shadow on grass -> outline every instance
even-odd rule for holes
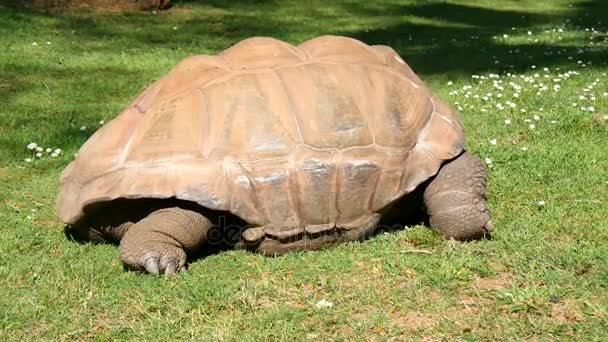
[[[572,9],[574,14],[569,16],[533,13],[523,11],[501,10],[446,3],[429,3],[417,5],[393,6],[387,10],[392,13],[415,16],[435,24],[419,24],[408,21],[402,21],[381,27],[360,31],[352,31],[348,35],[371,44],[383,44],[391,46],[401,54],[418,73],[425,74],[466,73],[505,69],[519,71],[527,69],[533,64],[549,66],[566,62],[568,56],[577,56],[580,51],[580,41],[566,42],[558,45],[537,43],[532,37],[525,43],[508,43],[500,37],[513,31],[520,34],[532,27],[544,26],[548,29],[568,24],[568,26],[579,25],[585,28],[598,27],[608,10],[608,1],[587,1]],[[605,47],[584,52],[585,60],[597,65],[606,63],[608,51]],[[382,11],[353,5],[351,10],[359,15],[382,15]]]
[[[522,10],[501,10],[440,2],[401,4],[388,2],[384,4],[343,2],[336,5],[336,12],[325,13],[314,6],[306,7],[297,19],[272,13],[281,5],[275,1],[177,1],[173,10],[161,15],[133,12],[119,14],[87,13],[53,13],[37,12],[18,5],[8,5],[12,16],[21,18],[21,25],[33,24],[24,18],[28,16],[58,16],[62,19],[54,27],[59,32],[74,32],[83,40],[107,42],[96,49],[111,50],[121,46],[135,45],[141,49],[161,47],[175,49],[191,46],[203,46],[206,53],[218,52],[242,39],[252,36],[269,36],[289,40],[294,34],[310,38],[323,34],[339,34],[353,37],[370,44],[383,44],[393,46],[420,74],[467,73],[508,68],[516,71],[524,69],[535,63],[549,66],[565,62],[565,56],[576,55],[580,42],[547,45],[535,42],[531,39],[526,43],[513,44],[493,37],[511,32],[514,27],[521,33],[534,26],[551,24],[553,28],[570,21],[570,25],[596,26],[608,11],[608,2],[594,0],[577,4],[568,17],[551,12],[547,14]],[[319,28],[319,21],[331,22],[340,19],[341,13],[348,13],[347,19],[376,18],[378,23],[364,30],[345,30],[329,24],[325,30]],[[606,63],[606,49],[587,51],[585,58],[594,63]],[[175,31],[174,24],[180,27]]]

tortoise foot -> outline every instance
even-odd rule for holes
[[[138,243],[125,244],[121,243],[120,250],[120,259],[127,268],[146,272],[154,275],[165,274],[175,274],[180,271],[185,269],[187,258],[185,251],[181,248],[169,243],[158,242],[151,236],[149,240]]]

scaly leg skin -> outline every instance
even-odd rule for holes
[[[476,157],[465,151],[458,157],[442,166],[437,175],[426,188],[423,196],[429,217],[431,228],[451,238],[462,240],[477,239],[489,234],[493,230],[493,226],[486,200],[486,188],[487,184],[486,173],[483,163]]]
[[[65,226],[65,233],[67,237],[79,242],[108,243],[119,243],[126,232],[134,223],[129,220],[112,220],[108,219],[102,220],[93,220],[86,217],[76,224]]]
[[[212,225],[209,219],[197,212],[176,207],[172,207],[154,211],[145,218],[130,227],[124,235],[120,243],[120,259],[129,269],[141,270],[156,275],[163,274],[173,274],[184,269],[187,259],[187,255],[197,250],[207,239],[208,232]]]

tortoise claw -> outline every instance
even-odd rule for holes
[[[149,257],[145,262],[144,266],[146,271],[151,274],[158,276],[159,274],[159,266],[158,259],[155,257]]]

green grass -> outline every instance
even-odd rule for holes
[[[223,1],[181,2],[168,12],[120,13],[88,12],[52,13],[36,12],[0,2],[0,301],[0,340],[136,339],[141,340],[323,340],[556,339],[606,340],[608,336],[608,113],[608,28],[606,2],[598,0],[388,1]],[[441,97],[461,109],[470,151],[493,161],[489,172],[490,203],[497,229],[492,240],[467,243],[448,242],[422,225],[326,250],[269,258],[246,252],[224,252],[193,262],[187,275],[161,279],[122,270],[116,246],[79,244],[67,241],[53,209],[60,173],[101,120],[108,121],[146,86],[163,75],[180,60],[188,55],[216,53],[250,35],[273,36],[295,44],[321,34],[339,34],[359,38],[370,44],[388,44],[394,47]],[[65,151],[58,157],[35,158],[26,147],[31,142]],[[333,303],[332,307],[316,308],[322,298]],[[521,87],[517,99],[510,81]],[[595,112],[580,110],[593,105]]]

